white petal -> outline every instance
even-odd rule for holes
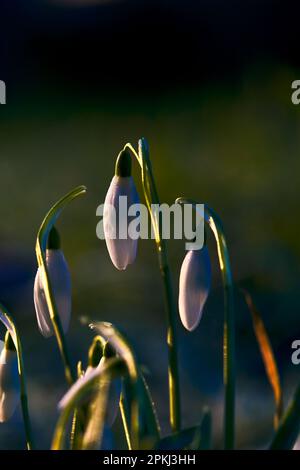
[[[16,348],[17,350],[17,338],[14,330],[10,322],[6,317],[0,309],[0,321],[4,324],[6,328],[9,332],[12,338]]]
[[[295,444],[293,448],[293,450],[297,450],[300,451],[300,435],[299,437]]]
[[[39,267],[35,278],[34,289],[34,301],[36,313],[37,320],[39,329],[43,336],[47,338],[53,335],[53,330],[52,323],[50,317],[44,292],[41,279],[41,269]]]
[[[63,254],[61,250],[46,250],[46,262],[53,291],[56,305],[60,318],[64,332],[66,333],[68,329],[71,315],[71,279],[67,264]],[[43,287],[42,272],[41,268],[39,268],[36,276],[34,288],[34,300],[38,324],[41,333],[46,337],[53,335],[53,328],[49,312]]]
[[[1,353],[0,362],[0,422],[4,422],[8,420],[13,414],[18,404],[20,394],[19,390],[19,386],[18,365],[17,354],[15,351],[11,351],[4,348]]]
[[[114,379],[111,383],[109,391],[109,398],[107,408],[106,421],[107,425],[111,427],[114,423],[117,417],[119,410],[119,404],[121,392],[122,385],[121,384],[121,380],[119,379]]]
[[[114,423],[118,414],[120,397],[122,385],[121,386],[121,381],[118,377],[112,381],[110,381],[109,394],[107,407],[106,414],[106,424],[111,427]],[[98,367],[103,368],[108,359],[102,356],[100,363]]]
[[[200,250],[192,250],[187,253],[182,264],[180,275],[179,288],[179,311],[181,320],[185,328],[190,331],[194,330],[196,328],[200,321],[205,303],[209,293],[211,281],[211,272],[210,261],[207,247],[204,247]]]
[[[118,238],[119,226],[118,222],[119,214],[119,196],[127,196],[127,209],[133,204],[139,204],[139,197],[135,187],[134,182],[132,177],[124,177],[114,176],[107,193],[105,200],[103,222],[105,238],[108,251],[112,261],[116,268],[120,270],[125,270],[128,265],[133,263],[136,257],[137,251],[137,240],[134,240],[128,236],[128,227],[126,227],[126,231],[127,239],[122,239]],[[116,225],[113,215],[109,209],[110,207],[114,207],[116,212]],[[132,217],[128,217],[128,225],[134,218]],[[112,233],[116,233],[117,237],[112,239]]]

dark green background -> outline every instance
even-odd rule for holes
[[[29,400],[38,447],[48,448],[57,417],[56,404],[66,389],[55,341],[43,339],[38,333],[32,298],[33,283],[36,267],[34,251],[37,230],[50,205],[76,185],[84,184],[89,188],[86,196],[72,203],[58,224],[73,280],[73,318],[68,338],[74,361],[85,356],[93,334],[79,323],[80,316],[114,322],[125,330],[135,346],[139,360],[144,364],[163,425],[164,433],[168,432],[167,375],[167,357],[162,289],[153,241],[141,241],[137,261],[123,273],[112,267],[104,242],[96,238],[96,207],[103,202],[113,173],[115,158],[127,140],[135,146],[139,137],[144,136],[149,140],[154,172],[162,202],[172,203],[179,196],[190,197],[209,204],[220,214],[226,228],[235,282],[249,288],[264,319],[275,350],[287,400],[299,377],[299,369],[291,364],[291,342],[300,337],[299,314],[299,171],[300,109],[291,103],[291,82],[299,77],[298,59],[293,38],[294,15],[290,19],[288,6],[280,8],[277,2],[227,2],[184,2],[115,2],[83,8],[61,7],[58,2],[4,2],[1,6],[6,23],[2,32],[1,78],[7,83],[7,105],[0,108],[0,296],[17,319],[22,336],[29,383]],[[181,384],[185,425],[197,424],[204,404],[212,405],[215,446],[221,446],[222,406],[222,293],[214,242],[209,238],[213,275],[213,288],[197,332],[188,335],[179,323]],[[273,400],[252,330],[250,316],[237,289],[237,444],[242,448],[266,446],[272,434]],[[0,425],[0,448],[24,448],[24,440],[20,411],[9,423]],[[184,242],[170,241],[169,246],[176,296],[180,266],[184,255]],[[140,190],[138,167],[133,173]]]

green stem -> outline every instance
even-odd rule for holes
[[[211,229],[215,237],[220,268],[221,272],[224,295],[224,321],[223,344],[223,378],[225,390],[224,430],[224,445],[225,449],[233,449],[235,442],[235,377],[236,373],[235,358],[235,321],[234,306],[233,285],[229,255],[228,249],[221,220],[215,212],[207,206],[205,206],[204,217],[205,221]],[[186,203],[191,204],[197,211],[197,204],[193,201],[181,198],[179,198],[175,201],[182,204]]]
[[[28,401],[26,391],[22,391],[20,396],[21,406],[24,424],[24,425],[27,447],[28,450],[33,450],[34,448],[32,434],[30,418],[28,407]]]
[[[207,222],[215,236],[222,279],[224,294],[224,318],[223,355],[224,359],[223,364],[223,377],[225,389],[225,403],[224,426],[224,445],[225,449],[233,449],[235,441],[234,429],[235,415],[235,324],[233,286],[231,270],[228,250],[223,228],[221,221],[215,212],[211,209],[205,206],[205,211]]]
[[[50,316],[53,326],[61,357],[63,362],[65,374],[66,379],[68,384],[71,385],[75,382],[76,378],[75,372],[72,368],[68,352],[66,340],[58,313],[51,285],[45,257],[45,254],[42,250],[39,242],[37,245],[37,255],[39,266],[43,269],[44,289],[48,307]]]
[[[66,380],[69,385],[71,385],[76,381],[76,377],[74,369],[72,368],[68,351],[66,340],[61,323],[60,318],[57,312],[54,297],[49,283],[49,291],[51,303],[52,314],[50,314],[54,329],[57,342],[64,367],[65,375]]]
[[[172,430],[176,432],[180,430],[181,424],[180,396],[177,343],[176,328],[177,307],[174,301],[174,297],[172,281],[168,258],[166,245],[161,235],[161,227],[152,210],[151,204],[159,205],[160,204],[152,169],[147,142],[143,139],[139,139],[139,152],[137,153],[130,143],[124,146],[129,149],[136,158],[141,168],[143,188],[146,202],[155,234],[156,245],[161,276],[162,277],[167,315],[167,323],[168,367],[169,393],[170,422]]]
[[[122,421],[125,434],[126,442],[127,442],[128,450],[132,450],[132,445],[130,433],[129,416],[128,410],[126,409],[126,405],[123,392],[122,392],[119,403],[119,405]]]
[[[166,260],[166,252],[162,257],[163,249],[158,249],[158,255],[161,275],[163,282],[165,297],[167,316],[168,328],[167,332],[168,360],[169,397],[170,417],[170,423],[173,431],[176,432],[180,431],[181,425],[180,394],[179,381],[178,364],[177,341],[175,323],[176,307],[174,301],[173,287],[169,265]]]
[[[19,376],[20,380],[20,396],[21,406],[24,424],[27,447],[28,450],[33,450],[34,446],[33,441],[31,424],[28,406],[27,389],[26,384],[26,380],[24,364],[21,343],[17,331],[14,326],[17,339],[18,346],[17,350],[18,358]]]
[[[58,313],[51,285],[47,267],[44,252],[41,251],[41,260],[40,265],[44,272],[44,289],[48,307],[50,316],[53,326],[61,357],[63,362],[65,375],[67,383],[71,385],[75,382],[76,376],[74,371],[71,366],[66,340]]]

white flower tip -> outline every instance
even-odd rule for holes
[[[184,327],[190,332],[194,331],[197,327],[199,325],[202,314],[202,312],[198,312],[200,313],[197,313],[197,317],[195,321],[193,322],[189,322],[187,318],[182,318],[182,322]]]
[[[20,388],[18,370],[18,364],[17,353],[8,349],[4,348],[1,353],[0,376],[0,422],[5,422],[9,420],[14,413],[16,409],[19,402],[19,398]]]
[[[64,332],[66,333],[68,329],[71,315],[71,280],[69,270],[62,251],[58,249],[48,249],[46,252],[46,261],[52,288],[54,295],[56,305]],[[34,287],[34,301],[38,325],[41,334],[46,338],[51,337],[54,333],[52,322],[50,316],[43,285],[43,274],[40,267],[36,275]]]

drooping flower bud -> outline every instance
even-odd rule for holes
[[[181,320],[184,326],[187,330],[192,331],[196,328],[200,321],[205,303],[209,294],[211,282],[211,268],[209,255],[207,247],[205,245],[202,249],[189,251],[186,255],[182,264],[179,283],[179,311]]]
[[[14,343],[9,332],[6,332],[4,347],[0,356],[0,422],[4,422],[10,419],[10,418],[14,413],[19,402],[20,394],[20,388],[18,372],[18,361],[17,354]]]
[[[122,150],[119,155],[116,164],[115,171],[115,175],[112,180],[106,196],[104,205],[103,224],[104,231],[107,248],[111,259],[115,267],[120,270],[125,270],[128,265],[133,263],[136,257],[138,241],[130,236],[128,229],[130,221],[134,218],[122,213],[121,208],[121,201],[120,197],[126,197],[126,210],[133,204],[139,204],[139,197],[131,173],[131,156],[127,150]]]
[[[92,344],[89,350],[88,357],[88,368],[94,368],[98,367],[103,356],[104,341],[101,336],[96,336],[93,340]]]
[[[67,263],[63,254],[60,248],[60,237],[54,226],[50,232],[48,239],[48,244],[46,252],[46,263],[57,309],[64,332],[66,333],[68,329],[71,315],[71,279]],[[39,329],[43,336],[48,337],[52,336],[54,332],[46,300],[43,284],[43,271],[38,267],[34,285],[34,302]]]
[[[118,413],[119,407],[119,403],[121,391],[121,381],[117,378],[110,382],[109,389],[109,394],[105,421],[107,426],[112,427],[116,419]],[[105,363],[111,358],[115,357],[115,352],[109,342],[106,342],[103,349],[103,356],[100,361],[99,368],[104,367]]]

